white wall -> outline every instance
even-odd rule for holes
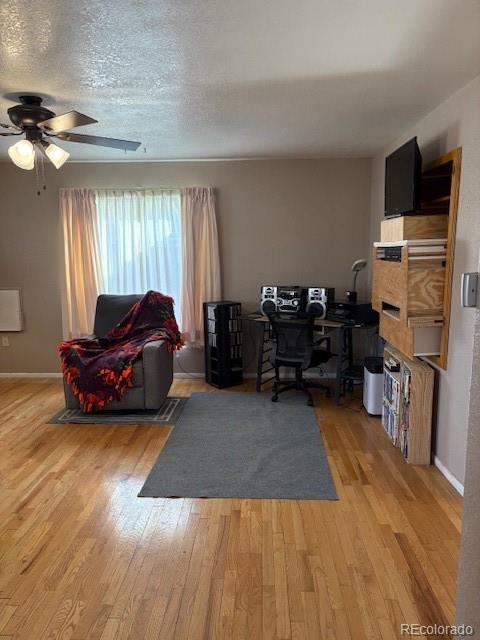
[[[480,556],[478,552],[480,533],[480,309],[477,308],[474,338],[472,381],[470,396],[468,446],[466,462],[465,496],[462,526],[462,536],[458,580],[456,624],[470,624],[476,631],[476,638],[480,633],[480,609],[478,605],[478,595],[480,591]]]
[[[465,462],[474,326],[474,310],[460,308],[460,283],[462,271],[477,271],[479,260],[480,228],[480,75],[474,80],[456,93],[376,155],[372,164],[371,218],[370,235],[371,242],[379,238],[384,201],[384,166],[385,156],[407,140],[417,135],[424,162],[428,162],[441,154],[462,146],[462,163],[453,282],[453,290],[447,372],[439,372],[438,411],[434,451],[439,461],[460,483],[464,483]]]

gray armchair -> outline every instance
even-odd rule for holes
[[[166,398],[173,380],[173,354],[169,352],[165,341],[153,341],[145,344],[141,358],[135,362],[133,369],[133,387],[128,390],[121,400],[112,402],[105,407],[106,411],[151,410],[159,409]],[[99,296],[97,300],[94,325],[94,335],[98,337],[104,337],[126,314],[135,303],[141,299],[142,295],[104,295]],[[80,405],[72,390],[71,385],[64,380],[65,400],[67,409],[79,409]]]

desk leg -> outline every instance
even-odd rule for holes
[[[342,380],[343,359],[344,355],[344,331],[343,327],[339,327],[337,331],[337,343],[338,352],[336,366],[335,391],[335,401],[336,405],[340,405],[340,400]]]
[[[264,342],[264,332],[265,330],[264,323],[260,322],[255,322],[256,328],[256,333],[257,362],[256,381],[256,391],[261,393],[262,387],[263,358]]]
[[[348,367],[351,368],[353,367],[354,358],[353,355],[353,328],[349,327],[346,330],[346,344],[348,360]],[[349,392],[353,392],[354,387],[353,380],[348,381],[348,388]]]
[[[348,357],[349,367],[351,368],[353,365],[354,360],[353,355],[353,328],[351,327],[346,328],[347,334],[347,343]]]

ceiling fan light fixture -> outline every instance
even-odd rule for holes
[[[16,166],[25,170],[33,170],[34,166],[35,152],[33,144],[29,140],[23,139],[8,148],[8,155]]]
[[[47,143],[43,145],[45,153],[48,158],[57,169],[61,168],[71,155],[68,152],[56,145],[52,143]]]

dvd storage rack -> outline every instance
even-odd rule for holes
[[[243,337],[241,315],[241,303],[229,301],[216,301],[203,303],[204,319],[205,353],[205,378],[208,383],[219,388],[223,388],[241,384],[243,380],[243,371],[242,348]]]
[[[416,358],[412,359],[406,357],[398,350],[387,343],[384,352],[384,387],[382,423],[392,443],[401,450],[403,455],[409,463],[418,464],[431,464],[431,439],[434,371],[428,364]],[[397,365],[398,371],[389,369],[387,365],[391,361]]]

